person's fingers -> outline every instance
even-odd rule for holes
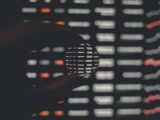
[[[70,28],[62,26],[58,26],[50,23],[51,24],[45,24],[41,22],[33,21],[28,21],[30,22],[25,22],[19,23],[10,27],[0,31],[0,48],[5,47],[10,48],[12,47],[22,49],[25,51],[26,50],[38,49],[45,46],[46,45],[50,45],[54,46],[61,45],[67,46],[72,45],[78,45],[81,41],[82,40],[81,37],[77,36],[79,35],[73,32]]]
[[[59,92],[57,91],[63,91],[69,88],[71,89],[79,86],[83,84],[85,84],[86,80],[85,82],[86,79],[75,74],[71,75],[64,75],[58,78],[52,82],[46,85],[43,85],[39,87],[33,89],[30,91],[41,94],[45,93],[43,94],[48,93],[55,94]]]

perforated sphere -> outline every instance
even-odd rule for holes
[[[66,57],[65,61],[66,67],[67,69],[69,74],[77,74],[86,78],[90,77],[92,73],[94,73],[97,68],[98,64],[99,57],[97,52],[95,48],[96,47],[91,46],[91,44],[87,43],[82,43],[77,47],[68,47],[68,48],[66,52]]]

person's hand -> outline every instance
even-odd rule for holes
[[[69,28],[65,28],[61,26],[58,26],[50,24],[46,24],[38,22],[27,22],[25,23],[21,23],[0,31],[0,75],[1,85],[0,83],[1,95],[1,110],[3,110],[0,116],[4,116],[3,120],[4,119],[9,120],[7,119],[25,120],[27,116],[31,113],[47,104],[41,102],[48,102],[48,106],[52,100],[52,105],[56,98],[63,97],[67,96],[68,92],[73,88],[85,83],[82,77],[75,75],[68,75],[60,77],[55,80],[51,83],[47,85],[42,86],[35,89],[28,89],[28,84],[25,80],[25,60],[29,52],[34,49],[40,49],[45,46],[50,45],[73,45],[77,46],[81,39],[76,33],[72,32]]]

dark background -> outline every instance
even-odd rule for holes
[[[21,5],[23,2],[23,0],[0,0],[0,26],[1,30],[3,28],[11,25],[21,21],[23,20],[21,12]],[[118,11],[119,13],[118,15],[117,13],[116,20],[118,20],[117,27],[118,25],[118,29],[115,31],[117,35],[121,34],[121,30],[122,31],[124,32],[123,27],[122,29],[121,25],[123,21],[122,14],[121,16],[120,11]],[[150,1],[152,1],[154,5],[152,5],[151,6],[151,2],[150,2],[146,0],[145,0],[146,4],[145,2],[145,8],[148,12],[149,11],[154,8],[156,4],[156,0]],[[143,34],[148,37],[155,33],[155,31],[149,31],[145,30],[141,32],[146,32]],[[143,18],[137,18],[139,19],[143,19],[145,22],[146,23],[153,21],[154,19],[156,20],[159,16],[157,18],[151,19],[146,19],[145,17]],[[114,95],[115,99],[117,96],[117,99],[119,95],[115,93]],[[115,46],[119,46],[121,44],[117,42]],[[120,9],[121,9],[119,5],[117,4],[116,7]],[[145,118],[141,117],[143,118],[136,119],[138,120],[142,120]],[[154,120],[154,118],[149,118],[149,120]],[[145,46],[143,47],[148,47],[143,43],[141,43]],[[155,117],[155,119],[159,119],[159,115],[158,117]],[[119,57],[122,57],[120,56],[116,56],[115,59]],[[117,2],[118,3],[118,0],[116,0]],[[158,6],[157,4],[156,8]],[[140,93],[140,94],[144,95],[141,93]],[[90,0],[93,1],[95,0]],[[124,30],[127,31],[129,30]],[[94,30],[93,33],[95,32]],[[143,69],[145,72],[144,68]],[[117,82],[119,81],[114,81]],[[141,83],[144,84],[146,83]],[[142,57],[141,55],[140,57]],[[120,67],[119,69],[121,69]],[[148,71],[150,71],[149,69]],[[118,76],[118,73],[117,74]],[[116,109],[116,106],[115,107]]]
[[[21,7],[22,0],[0,0],[0,28],[2,28],[13,24],[19,22],[17,21],[22,21],[21,16],[21,12],[20,14],[21,10],[20,11]]]

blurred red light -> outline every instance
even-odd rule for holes
[[[50,77],[50,73],[46,72],[44,73],[40,73],[40,78],[45,78],[46,79]]]
[[[55,112],[54,110],[54,114],[56,117],[60,117],[64,116],[64,111],[62,110],[56,110]]]
[[[54,23],[57,25],[65,25],[65,22],[63,21],[58,21]]]
[[[41,8],[40,11],[42,13],[50,13],[51,11],[51,9],[49,8]]]
[[[45,111],[41,111],[39,114],[40,117],[48,117],[50,114],[50,112],[46,110]]]
[[[54,64],[59,66],[64,65],[64,60],[59,59],[57,60],[56,61],[55,59]]]

